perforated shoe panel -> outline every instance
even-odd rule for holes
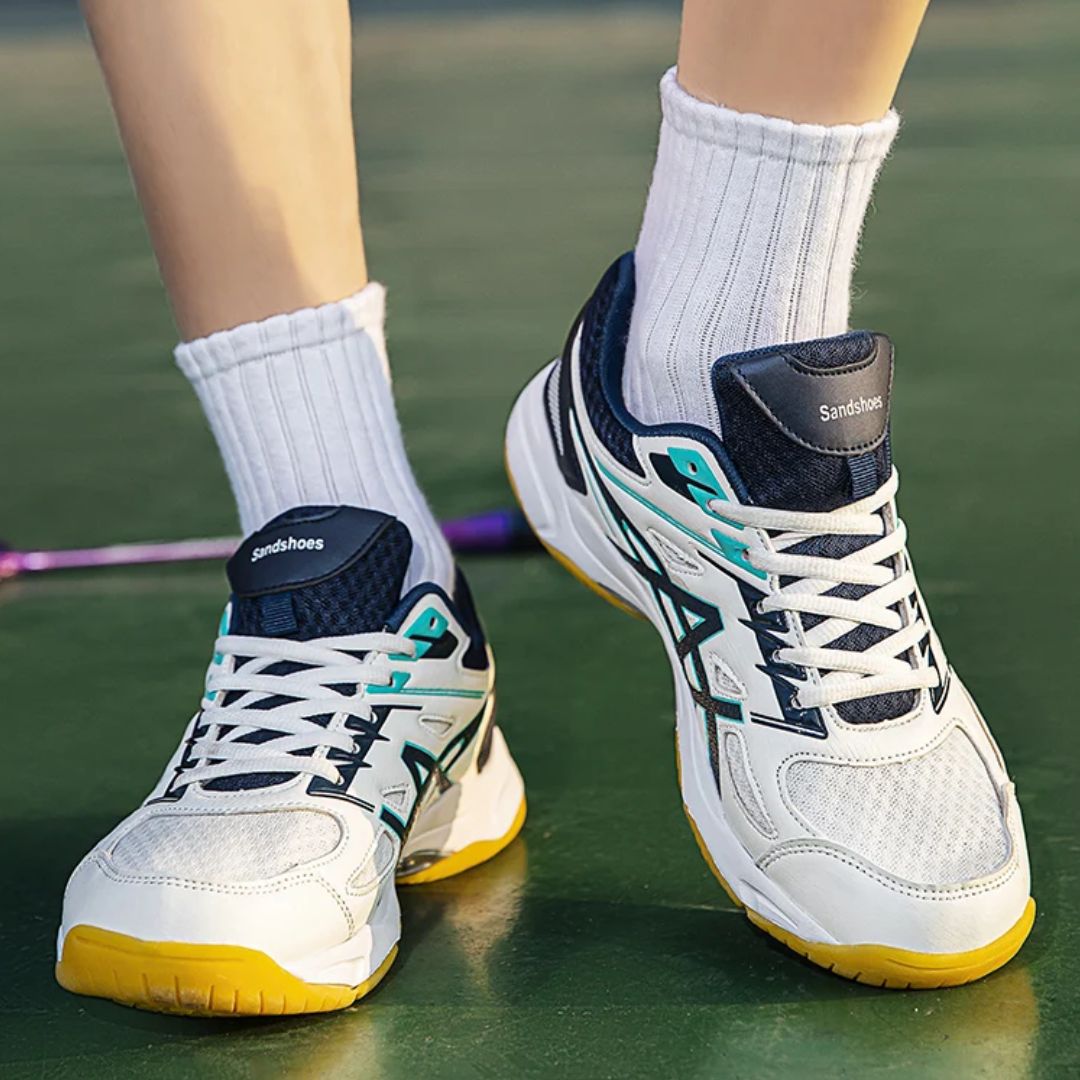
[[[114,867],[123,874],[179,878],[209,883],[249,882],[270,878],[331,853],[341,838],[340,826],[332,815],[309,810],[294,809],[243,813],[186,815],[154,814],[124,833],[108,855]]]
[[[905,761],[876,765],[862,765],[825,761],[796,761],[786,772],[787,794],[798,813],[822,837],[847,848],[884,870],[905,880],[930,885],[954,884],[985,876],[999,868],[1009,856],[1010,846],[997,792],[983,762],[969,738],[957,728],[942,743],[921,756]]]
[[[777,836],[777,831],[765,808],[762,804],[754,785],[750,766],[747,760],[741,737],[730,731],[724,738],[724,754],[732,784],[739,804],[749,820],[762,835],[770,838]]]

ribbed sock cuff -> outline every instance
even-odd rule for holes
[[[663,121],[674,131],[717,148],[757,153],[764,157],[807,164],[836,166],[879,161],[885,156],[898,130],[900,119],[895,110],[891,110],[882,118],[862,124],[823,125],[802,123],[753,113],[740,112],[695,98],[678,83],[676,68],[671,68],[664,74],[660,86]]]
[[[189,380],[196,381],[252,361],[265,359],[301,348],[314,348],[340,341],[352,334],[362,331],[372,337],[381,354],[385,357],[384,330],[386,291],[380,283],[371,282],[358,292],[342,300],[271,317],[261,321],[247,323],[178,345],[174,353],[177,364]]]
[[[826,126],[744,113],[696,99],[679,85],[673,68],[661,80],[662,123],[655,170],[636,250],[637,291],[630,329],[624,385],[630,409],[647,422],[690,421],[716,429],[720,419],[711,386],[711,368],[717,357],[751,348],[842,333],[847,328],[852,274],[859,237],[874,180],[899,126],[896,112],[866,124]]]
[[[345,300],[241,325],[176,347],[176,363],[193,384],[216,439],[234,491],[244,532],[249,533],[275,516],[298,505],[345,504],[391,513],[408,526],[414,545],[407,586],[429,580],[453,588],[453,564],[448,547],[418,487],[406,457],[391,390],[383,329],[385,289],[375,282]]]

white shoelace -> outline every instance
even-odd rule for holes
[[[193,744],[193,758],[203,763],[184,771],[180,781],[187,784],[257,773],[301,773],[321,777],[334,784],[343,782],[337,766],[322,752],[334,749],[354,754],[359,750],[351,734],[336,722],[347,715],[372,720],[372,707],[360,697],[333,688],[345,686],[359,694],[363,687],[387,687],[393,684],[389,658],[393,653],[414,657],[417,643],[407,637],[386,633],[367,633],[303,642],[225,634],[215,641],[215,662],[208,674],[199,726],[209,730]],[[267,674],[266,669],[283,661],[306,665],[290,674]],[[294,699],[266,709],[250,706],[274,694]],[[239,741],[254,730],[274,733],[275,737],[262,742]],[[228,671],[230,656],[249,658],[238,671]],[[232,691],[244,694],[227,706],[220,704]],[[324,726],[310,717],[331,715],[331,720]],[[365,653],[362,661],[350,653]]]
[[[747,527],[780,532],[772,538],[773,550],[749,547],[746,557],[751,566],[771,574],[797,579],[769,594],[759,605],[761,612],[781,611],[821,616],[821,621],[804,632],[805,645],[778,649],[776,661],[823,672],[818,683],[802,687],[793,701],[798,708],[815,708],[877,695],[937,687],[940,675],[934,668],[913,666],[906,656],[911,654],[929,631],[925,621],[905,603],[915,590],[915,580],[905,554],[906,528],[890,508],[899,484],[895,468],[887,482],[869,497],[829,512],[802,512],[739,505],[714,499],[709,508],[720,517]],[[881,537],[845,556],[836,558],[786,553],[786,549],[811,537],[834,535]],[[827,647],[861,623],[883,628],[892,633],[863,651]],[[841,583],[874,587],[858,600],[823,595]],[[908,620],[892,607],[909,612]]]

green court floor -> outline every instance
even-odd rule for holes
[[[530,817],[520,840],[485,868],[404,896],[405,937],[398,965],[367,1003],[328,1018],[229,1023],[162,1018],[64,994],[51,979],[62,883],[78,857],[148,791],[196,702],[226,583],[218,567],[66,575],[0,586],[0,1075],[18,1077],[296,1076],[455,1077],[1065,1076],[1080,1073],[1079,723],[1072,679],[1078,639],[1077,558],[1080,365],[1077,360],[1080,11],[1068,0],[1020,3],[947,3],[931,15],[901,98],[908,123],[881,184],[865,238],[856,320],[891,332],[899,346],[894,436],[915,559],[941,634],[996,730],[1017,781],[1029,831],[1039,915],[1030,941],[1014,964],[976,985],[951,991],[895,993],[845,983],[797,960],[751,928],[708,875],[680,811],[674,767],[670,675],[654,633],[600,603],[542,555],[467,562],[500,665],[500,717],[529,785]],[[409,447],[438,512],[448,515],[506,504],[500,429],[517,387],[560,345],[568,321],[609,259],[634,241],[657,124],[655,81],[674,52],[675,18],[656,10],[360,20],[356,95],[366,228],[373,272],[390,286],[390,342]],[[222,534],[235,528],[228,492],[194,397],[170,361],[173,332],[87,45],[74,29],[0,39],[0,535],[21,547]]]

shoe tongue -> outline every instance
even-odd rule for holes
[[[889,417],[893,359],[892,345],[884,335],[860,331],[832,338],[768,348],[720,358],[712,371],[720,415],[722,441],[753,502],[762,506],[803,511],[828,511],[868,496],[887,480],[892,468],[889,440]]]
[[[301,641],[382,630],[399,601],[413,543],[407,527],[389,514],[347,506],[306,506],[287,511],[247,538],[230,559],[226,569],[232,592],[230,634],[257,637],[281,637]],[[295,772],[240,773],[206,781],[203,788],[212,791],[247,791],[275,786],[293,779]],[[265,743],[282,736],[256,726],[224,726],[221,730],[239,742]],[[245,708],[271,710],[293,699],[273,694],[243,703]],[[305,665],[280,660],[263,671],[283,676]],[[229,690],[220,703],[226,709],[247,696],[244,690]],[[247,659],[237,658],[238,670]]]
[[[714,381],[720,413],[722,441],[753,502],[766,507],[817,512],[834,510],[871,494],[888,479],[892,469],[888,430],[893,361],[891,342],[883,335],[861,331],[830,338],[722,357],[714,367]],[[836,711],[850,724],[868,724],[898,717],[915,706],[915,694],[905,691],[840,703]],[[873,542],[877,536],[822,535],[810,537],[785,549],[790,554],[841,558]],[[863,651],[889,636],[890,630],[861,624],[827,645],[832,648]],[[825,594],[855,600],[869,593],[872,587],[840,583]],[[809,629],[822,620],[817,615],[802,615],[803,628]]]
[[[409,531],[399,520],[381,512],[347,506],[309,506],[287,511],[247,538],[226,565],[233,596],[230,633],[251,636],[282,637],[297,641],[382,630],[399,601],[412,547]]]

